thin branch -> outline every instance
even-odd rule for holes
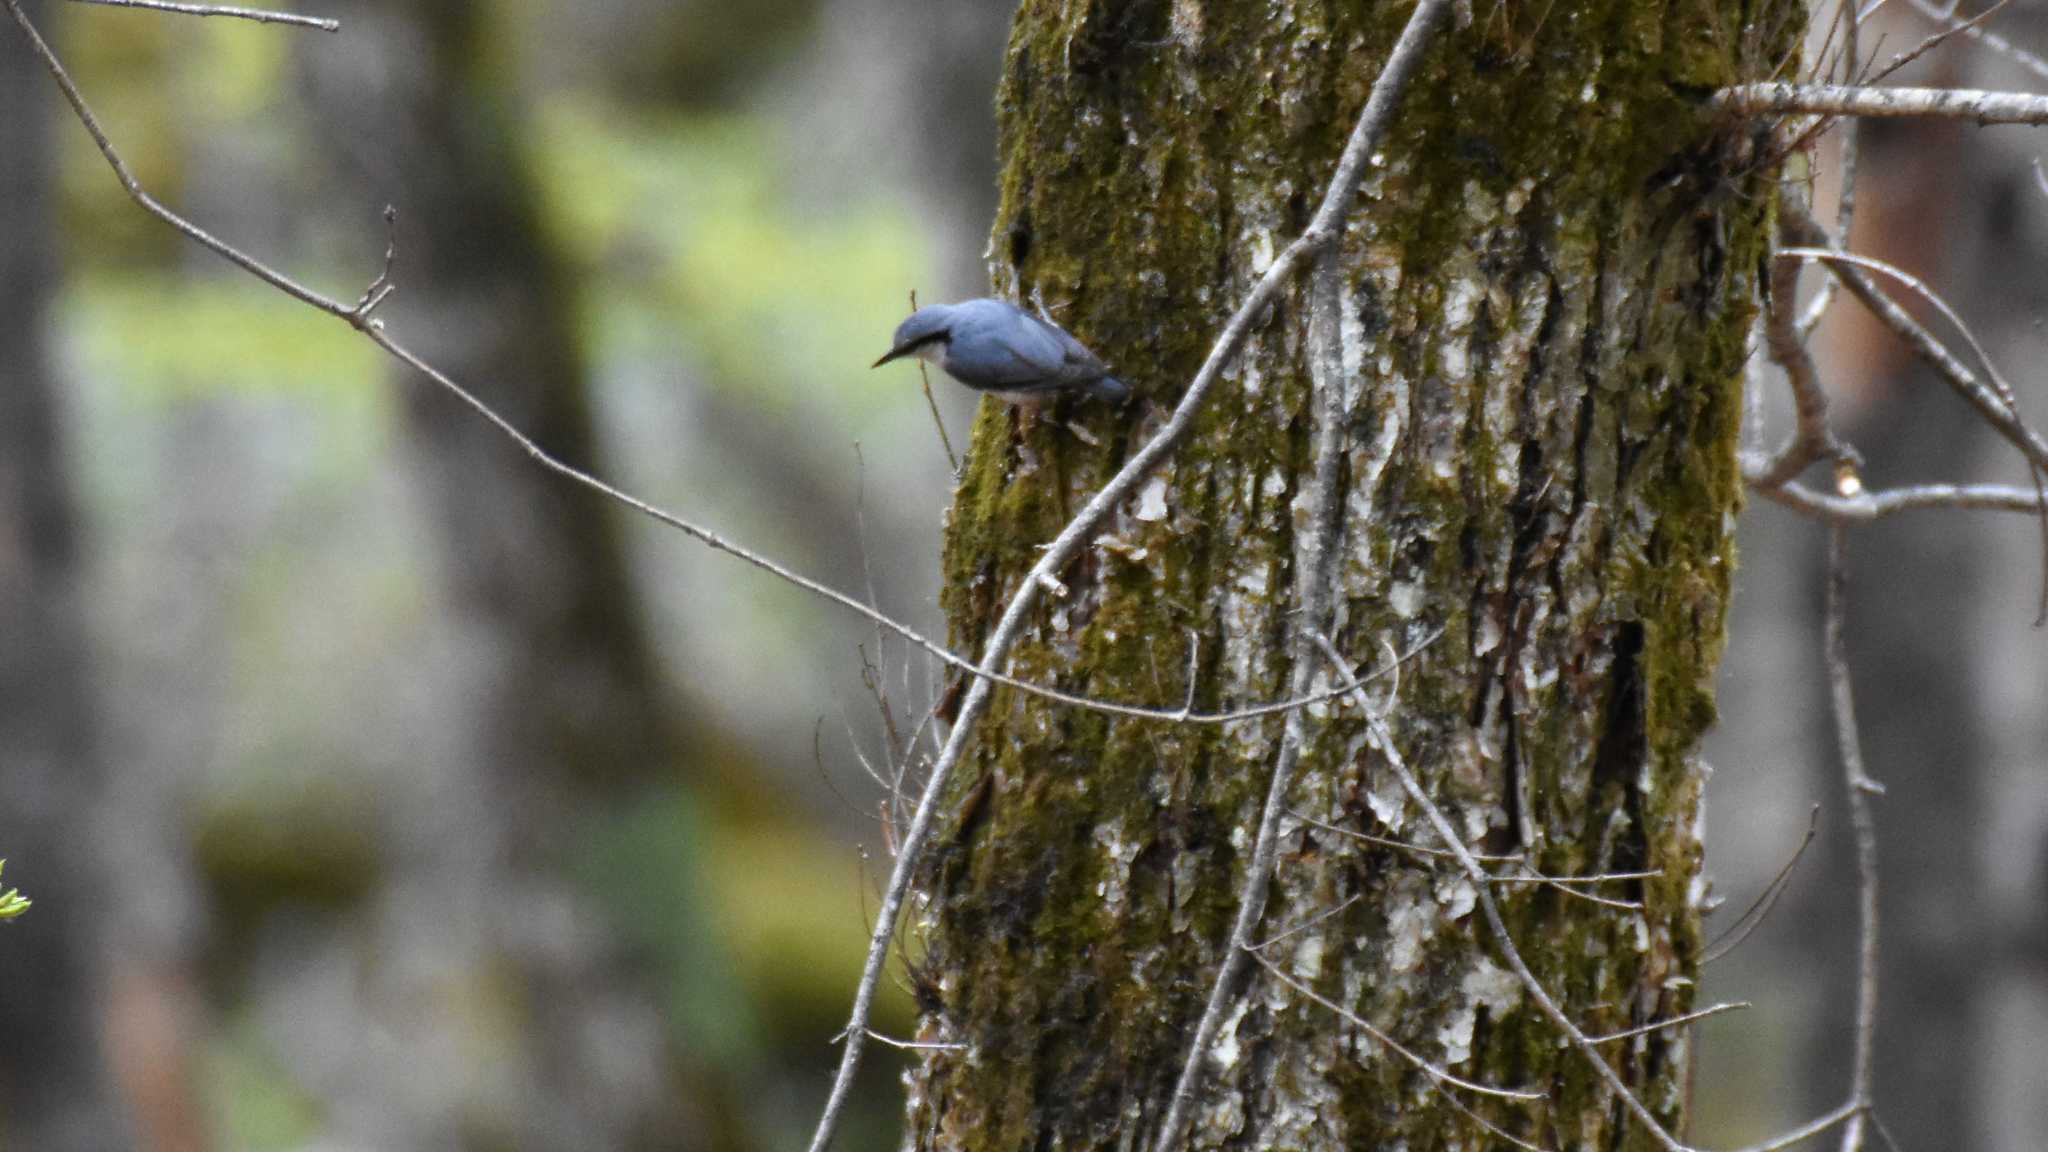
[[[1795,851],[1767,885],[1735,921],[1703,949],[1701,961],[1702,965],[1714,962],[1738,948],[1768,916],[1786,887],[1793,872],[1816,837],[1820,805],[1811,806],[1807,829]]]
[[[1900,338],[2027,459],[2035,491],[2043,547],[2043,579],[2035,626],[2048,623],[2048,482],[2043,479],[2048,467],[2048,443],[2023,419],[2012,387],[2005,381],[1975,335],[1948,303],[1916,277],[1888,263],[1843,252],[1831,245],[1825,230],[1796,203],[1784,207],[1793,226],[1809,246],[1783,250],[1779,256],[1820,260],[1886,326]],[[1978,379],[1953,353],[1872,282],[1865,270],[1878,271],[1911,289],[1947,318],[1969,344],[1983,368],[1989,383]]]
[[[1859,1152],[1863,1146],[1866,1114],[1871,1107],[1878,997],[1879,928],[1877,831],[1870,798],[1884,790],[1866,774],[1855,715],[1851,679],[1844,636],[1847,586],[1847,527],[1837,522],[1830,526],[1823,643],[1838,745],[1856,847],[1859,926],[1857,998],[1850,1103],[1856,1110],[1844,1130],[1841,1152]]]
[[[1840,136],[1837,163],[1838,184],[1836,232],[1847,244],[1852,236],[1860,153],[1861,119],[1853,119]],[[1837,10],[1845,26],[1843,47],[1838,59],[1843,83],[1857,83],[1860,64],[1859,32],[1863,17],[1856,7],[1857,0],[1838,0]],[[1816,295],[1796,326],[1796,334],[1802,338],[1810,334],[1829,311],[1839,287],[1838,282],[1829,276],[1824,279]]]
[[[907,1041],[892,1037],[872,1029],[867,1029],[867,1037],[894,1049],[909,1051],[965,1051],[969,1046],[963,1043],[953,1042],[933,1042]]]
[[[1332,1012],[1386,1046],[1441,1086],[1449,1086],[1496,1098],[1525,1101],[1546,1099],[1546,1092],[1499,1088],[1462,1078],[1435,1064],[1392,1039],[1389,1035],[1356,1013],[1321,995],[1286,972],[1260,952],[1251,950],[1249,957],[1283,984],[1320,1006]]]
[[[1518,1100],[1544,1099],[1545,1093],[1496,1088],[1463,1079],[1430,1062],[1391,1039],[1388,1035],[1357,1014],[1320,995],[1284,972],[1255,948],[1252,957],[1279,981],[1368,1034],[1429,1076],[1442,1092],[1442,1098],[1456,1110],[1476,1122],[1489,1132],[1528,1152],[1547,1152],[1543,1148],[1507,1132],[1480,1115],[1463,1101],[1452,1088],[1461,1087],[1482,1095]]]
[[[1248,945],[1249,949],[1255,953],[1301,933],[1340,914],[1364,898],[1364,893],[1358,893],[1333,907],[1314,915],[1264,940]]]
[[[1425,856],[1455,859],[1455,854],[1445,849],[1432,848],[1406,841],[1352,830],[1314,818],[1295,810],[1290,810],[1289,815],[1298,821],[1344,837]],[[1489,855],[1473,853],[1473,858],[1481,862],[1522,864],[1526,859],[1521,855]]]
[[[104,6],[143,9],[204,17],[224,17],[241,19],[259,23],[270,23],[310,28],[331,33],[339,31],[340,23],[336,20],[241,7],[175,2],[171,0],[72,0],[72,2]]]
[[[1616,1032],[1589,1036],[1589,1040],[1595,1044],[1605,1044],[1695,1022],[1728,1012],[1748,1009],[1754,1006],[1748,1002],[1728,1002]]]
[[[819,598],[873,622],[966,675],[1069,706],[1135,719],[1203,725],[1224,725],[1279,714],[1346,696],[1351,688],[1339,687],[1301,699],[1269,702],[1209,714],[1100,700],[1027,681],[978,665],[849,594],[802,575],[772,559],[699,524],[628,493],[553,456],[487,404],[391,336],[372,313],[394,291],[389,279],[393,250],[388,243],[381,272],[353,306],[312,289],[205,230],[157,201],[134,177],[68,73],[15,0],[4,1],[117,178],[137,205],[181,234],[294,299],[350,324],[384,351],[451,394],[507,437],[539,466]],[[385,209],[387,226],[394,211]],[[1270,302],[1270,292],[1258,302]]]
[[[1806,113],[1827,116],[1898,117],[1936,117],[1972,120],[1980,124],[2048,124],[2048,95],[1952,88],[1876,87],[1767,82],[1736,85],[1717,91],[1708,103],[1715,110],[1746,115]]]
[[[957,482],[962,473],[962,464],[953,447],[932,389],[926,363],[920,359],[919,366],[923,394],[946,456],[951,473]]]
[[[923,394],[954,478],[957,482],[962,473],[962,463],[955,452],[935,398],[929,376],[927,363],[920,358],[918,364]],[[915,313],[918,309],[917,293],[913,289],[909,295],[910,312]]]
[[[1844,272],[1844,266],[1879,273],[1906,287],[1939,312],[1962,336],[1984,369],[1988,385],[2007,415],[2015,421],[2020,420],[2016,394],[1974,332],[1951,305],[1921,279],[1889,262],[1831,247],[1787,244],[1774,251],[1773,258],[1820,261],[1838,274]],[[2048,443],[2034,436],[2031,442],[2018,445],[2031,457],[2048,457]]]
[[[1070,521],[1021,580],[983,649],[982,666],[1000,668],[1022,633],[1043,586],[1079,552],[1108,518],[1191,435],[1201,408],[1250,335],[1251,327],[1301,267],[1336,241],[1371,156],[1391,120],[1397,98],[1417,69],[1429,37],[1449,9],[1448,0],[1421,0],[1378,79],[1341,156],[1324,197],[1307,230],[1280,253],[1231,316],[1166,423]],[[883,897],[850,1016],[848,1034],[828,1100],[810,1144],[810,1152],[826,1152],[851,1093],[866,1026],[901,910],[947,783],[992,696],[991,680],[978,677],[969,687],[944,750],[935,761]]]
[[[1555,876],[1530,872],[1501,876],[1489,875],[1489,882],[1501,884],[1529,883],[1552,887],[1564,895],[1622,910],[1635,911],[1642,908],[1640,902],[1614,899],[1576,890],[1573,885],[1590,885],[1650,878],[1662,874],[1654,871],[1629,871],[1585,876]],[[1290,810],[1288,815],[1298,821],[1344,837],[1436,858],[1454,858],[1454,854],[1446,850],[1428,848],[1408,842],[1350,830]],[[1474,859],[1483,862],[1515,864],[1527,868],[1526,856],[1490,856],[1474,853]]]
[[[1296,535],[1297,608],[1291,656],[1290,695],[1306,695],[1313,689],[1319,667],[1313,640],[1329,627],[1335,595],[1335,565],[1342,528],[1341,470],[1343,461],[1345,371],[1341,341],[1342,306],[1336,243],[1319,253],[1310,277],[1308,360],[1317,437],[1314,469],[1305,494],[1309,512],[1306,530]],[[1211,1046],[1241,986],[1253,936],[1262,917],[1277,861],[1286,797],[1309,736],[1306,710],[1288,713],[1262,811],[1252,855],[1241,884],[1233,926],[1189,1045],[1155,1144],[1155,1152],[1171,1152],[1184,1138],[1200,1088]],[[1371,104],[1382,104],[1388,83],[1405,84],[1405,76],[1395,77],[1405,55],[1419,60],[1443,12],[1428,2],[1419,5],[1372,94]],[[1341,215],[1333,223],[1341,236]]]
[[[1961,21],[1927,36],[1913,48],[1898,54],[1884,67],[1861,81],[1864,86],[1874,85],[1889,77],[1956,35],[1962,34],[1989,20],[2009,4],[2012,0],[1997,0],[1993,5],[1966,21]]]
[[[1317,437],[1313,470],[1305,495],[1310,512],[1307,528],[1295,535],[1296,611],[1289,694],[1306,695],[1312,691],[1319,666],[1311,638],[1328,627],[1334,599],[1335,561],[1342,530],[1340,476],[1344,453],[1344,372],[1339,330],[1342,315],[1335,246],[1319,255],[1310,276],[1309,361]],[[1154,1146],[1156,1152],[1171,1152],[1181,1142],[1198,1096],[1209,1050],[1241,987],[1252,939],[1262,917],[1277,862],[1286,797],[1310,734],[1306,709],[1288,713],[1262,810],[1253,851],[1238,894],[1237,915],[1185,1056],[1172,1097]]]
[[[142,187],[113,146],[69,74],[20,5],[19,0],[4,0],[14,19],[57,84],[65,98],[128,194],[139,206],[190,239],[302,303],[346,320],[353,309],[310,289],[217,238],[161,204]]]
[[[1847,1120],[1858,1112],[1858,1106],[1852,1102],[1843,1105],[1805,1124],[1760,1143],[1735,1150],[1733,1152],[1780,1152],[1795,1145],[1823,1134]]]
[[[1656,1144],[1667,1152],[1691,1152],[1665,1128],[1586,1035],[1561,1008],[1524,961],[1493,896],[1486,873],[1463,845],[1446,815],[1424,789],[1400,753],[1386,724],[1368,710],[1369,731],[1380,751],[1412,800],[1424,813],[1439,838],[1449,847],[1474,886],[1475,898],[1482,911],[1501,954],[1533,1002],[1584,1057],[1630,1113],[1644,1126]],[[1325,656],[1341,665],[1341,658],[1326,637],[1319,642]]]
[[[1929,509],[2013,512],[2040,515],[2045,507],[2035,491],[2012,486],[1983,484],[1973,485],[1928,484],[1870,491],[1848,497],[1817,491],[1793,481],[1777,489],[1759,489],[1760,495],[1800,512],[1819,518],[1856,523],[1873,521],[1901,513]]]
[[[2003,36],[1959,19],[1954,15],[1952,3],[1946,11],[1926,0],[1910,0],[1911,6],[1926,18],[1948,26],[1996,53],[2000,54],[2038,78],[2048,80],[2048,61],[2036,54],[2019,47]]]
[[[1783,447],[1749,477],[1750,483],[1767,490],[1786,484],[1820,459],[1841,459],[1846,449],[1834,434],[1828,419],[1828,398],[1820,383],[1818,370],[1801,335],[1797,312],[1797,292],[1800,263],[1783,260],[1772,265],[1769,280],[1769,298],[1764,327],[1765,344],[1771,360],[1783,370],[1794,397],[1795,429]],[[1787,216],[1780,215],[1779,243],[1790,243],[1792,236]],[[1780,194],[1783,202],[1797,202],[1798,193],[1788,185]]]

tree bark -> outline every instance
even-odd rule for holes
[[[1359,666],[1427,645],[1380,694],[1396,744],[1479,852],[1522,853],[1546,875],[1653,869],[1655,878],[1595,889],[1642,907],[1623,911],[1531,884],[1498,887],[1510,927],[1534,972],[1589,1034],[1635,1027],[1691,1008],[1699,951],[1698,739],[1710,719],[1733,552],[1740,372],[1767,239],[1770,181],[1749,129],[1700,114],[1703,93],[1778,65],[1803,19],[1795,4],[1501,5],[1438,42],[1372,169],[1339,255],[1343,435],[1334,644]],[[933,1049],[911,1073],[911,1141],[918,1148],[1133,1147],[1154,1139],[1226,939],[1285,722],[1277,716],[1214,728],[1114,718],[1000,692],[927,871],[917,984]],[[1000,105],[1003,199],[993,235],[998,289],[1044,303],[1156,404],[1170,403],[1233,303],[1306,220],[1410,5],[1176,4],[1027,3],[1017,16]],[[1317,435],[1305,284],[1265,318],[1192,442],[1064,579],[1072,594],[1044,606],[1009,670],[1103,698],[1215,709],[1285,697]],[[1466,879],[1417,856],[1290,819],[1265,915],[1263,956],[1421,1054],[1471,1078],[1546,1092],[1537,1104],[1468,1098],[1463,1105],[1517,1136],[1555,1147],[1642,1147],[1649,1138],[1529,1002],[1476,915]],[[1255,967],[1209,1057],[1191,1147],[1450,1147],[1495,1141],[1412,1065]],[[1148,432],[1152,419],[1079,404],[1062,413],[1102,441],[1091,448],[1055,418],[1032,423],[986,402],[948,529],[945,604],[958,650],[974,650],[1041,542]],[[1367,738],[1356,706],[1313,706],[1289,808],[1336,827],[1429,845],[1430,833]],[[1683,1123],[1689,1038],[1665,1029],[1603,1049],[1667,1128]]]

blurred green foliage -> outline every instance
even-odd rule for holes
[[[585,314],[597,347],[667,348],[681,335],[719,386],[744,390],[754,402],[775,402],[793,389],[844,378],[905,310],[898,293],[928,266],[926,244],[904,209],[871,190],[847,188],[821,211],[806,211],[777,180],[781,130],[771,119],[741,114],[651,114],[565,97],[549,103],[538,117],[532,146],[554,240],[591,278]]]
[[[434,601],[430,531],[390,499],[404,490],[401,389],[418,386],[349,328],[246,277],[135,208],[83,133],[67,121],[58,131],[66,282],[56,310],[74,395],[81,472],[110,597],[146,598],[158,583],[155,526],[192,513],[200,496],[165,497],[164,486],[191,474],[191,442],[222,451],[203,465],[253,489],[204,564],[206,627],[224,627],[223,709],[236,731],[190,784],[181,831],[213,904],[209,993],[217,999],[202,1074],[222,1148],[268,1150],[317,1143],[327,1123],[320,1101],[272,1046],[244,982],[267,916],[358,916],[396,869],[389,825],[404,795],[349,718],[374,710],[394,662],[418,651]],[[900,383],[859,372],[907,307],[902,292],[928,271],[930,248],[916,221],[883,185],[856,178],[818,188],[774,113],[748,109],[740,91],[800,45],[816,0],[671,4],[602,91],[543,87],[505,99],[541,197],[545,243],[568,256],[600,407],[619,385],[602,367],[687,360],[693,385],[724,390],[772,422],[815,398],[852,417],[901,401]],[[582,830],[569,864],[580,891],[661,978],[676,1046],[748,1085],[826,1060],[863,958],[872,875],[782,799],[748,804],[748,750],[703,751],[651,794]],[[360,205],[329,203],[305,156],[323,147],[295,103],[292,54],[308,47],[271,28],[55,6],[59,45],[130,166],[153,193],[266,260],[347,298],[370,268],[348,264],[383,245]],[[481,1054],[519,1044],[519,991],[508,975],[478,970],[447,992]],[[745,632],[757,648],[798,650],[815,638],[770,588]],[[886,984],[875,1026],[906,1035],[914,1025],[907,995]],[[759,534],[800,554],[805,525],[770,521]],[[410,327],[401,251],[397,295],[383,314],[397,332]],[[893,1139],[894,1100],[872,1117],[877,1144]],[[692,493],[694,509],[747,494]],[[0,918],[27,906],[11,891],[0,897]],[[198,440],[182,418],[203,412]]]
[[[263,1030],[251,1010],[239,1010],[213,1030],[203,1056],[203,1073],[209,1113],[219,1127],[217,1147],[242,1152],[282,1152],[314,1145],[322,1130],[323,1112],[319,1100],[301,1088],[267,1045]]]
[[[79,368],[95,378],[122,381],[129,397],[150,406],[224,392],[296,397],[306,403],[359,410],[355,415],[383,424],[391,415],[391,392],[378,381],[379,351],[344,325],[238,273],[229,273],[223,264],[222,274],[197,277],[129,270],[71,277],[60,311],[70,328],[84,338],[75,344],[85,359]]]

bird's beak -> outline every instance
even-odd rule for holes
[[[887,353],[877,360],[871,367],[877,367],[902,357],[919,355],[923,349],[942,342],[948,338],[945,332],[926,334],[897,344]]]

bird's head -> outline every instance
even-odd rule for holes
[[[906,356],[929,360],[937,356],[950,336],[952,307],[947,305],[931,305],[918,310],[899,325],[893,336],[891,349],[874,363],[873,368]]]

